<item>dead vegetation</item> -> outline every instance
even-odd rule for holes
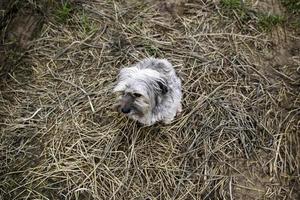
[[[0,106],[0,199],[171,199],[299,199],[300,141],[299,133],[300,99],[299,92],[300,78],[299,30],[281,25],[265,33],[259,26],[259,19],[254,12],[247,12],[247,20],[235,9],[230,13],[224,11],[220,2],[211,0],[175,1],[93,1],[66,2],[54,4],[41,33],[40,37],[29,43],[29,47],[24,56],[1,81]],[[142,127],[110,110],[114,98],[111,91],[119,69],[147,56],[163,57],[169,59],[175,66],[183,81],[184,100],[183,113],[173,124],[166,126],[160,124],[150,127]],[[248,8],[259,6],[249,3]]]

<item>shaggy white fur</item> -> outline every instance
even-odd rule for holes
[[[116,86],[115,85],[114,92],[120,93],[116,107],[120,113],[122,112],[132,119],[136,120],[145,125],[153,125],[155,122],[162,121],[166,124],[170,123],[175,117],[177,113],[181,112],[182,109],[181,104],[182,95],[181,88],[181,81],[178,77],[171,63],[164,59],[147,58],[130,67],[121,69]]]

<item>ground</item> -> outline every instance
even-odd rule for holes
[[[0,199],[190,199],[300,199],[300,177],[300,39],[299,4],[293,0],[282,1],[276,0],[251,1],[227,0],[110,1],[83,1],[79,0],[67,1],[5,1],[1,4],[0,112]],[[149,56],[169,59],[183,81],[183,111],[171,125],[156,124],[150,127],[144,127],[111,110],[115,97],[111,92],[119,70]]]

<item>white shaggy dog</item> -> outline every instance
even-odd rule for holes
[[[168,125],[173,120],[177,113],[180,113],[182,108],[181,103],[182,94],[181,89],[181,82],[176,73],[171,63],[164,59],[147,58],[130,67],[121,69],[116,86],[113,91],[119,94],[118,101],[115,107],[118,111],[124,113],[129,117],[145,125],[152,125],[156,122],[161,121]]]

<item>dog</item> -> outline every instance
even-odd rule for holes
[[[178,114],[182,111],[181,98],[182,100],[181,81],[177,75],[171,63],[165,59],[147,58],[134,65],[133,66],[121,69],[119,73],[116,85],[113,90],[113,92],[118,94],[117,101],[114,107],[119,112],[147,126],[153,125],[154,123],[162,121],[165,124],[170,124],[177,114]]]

